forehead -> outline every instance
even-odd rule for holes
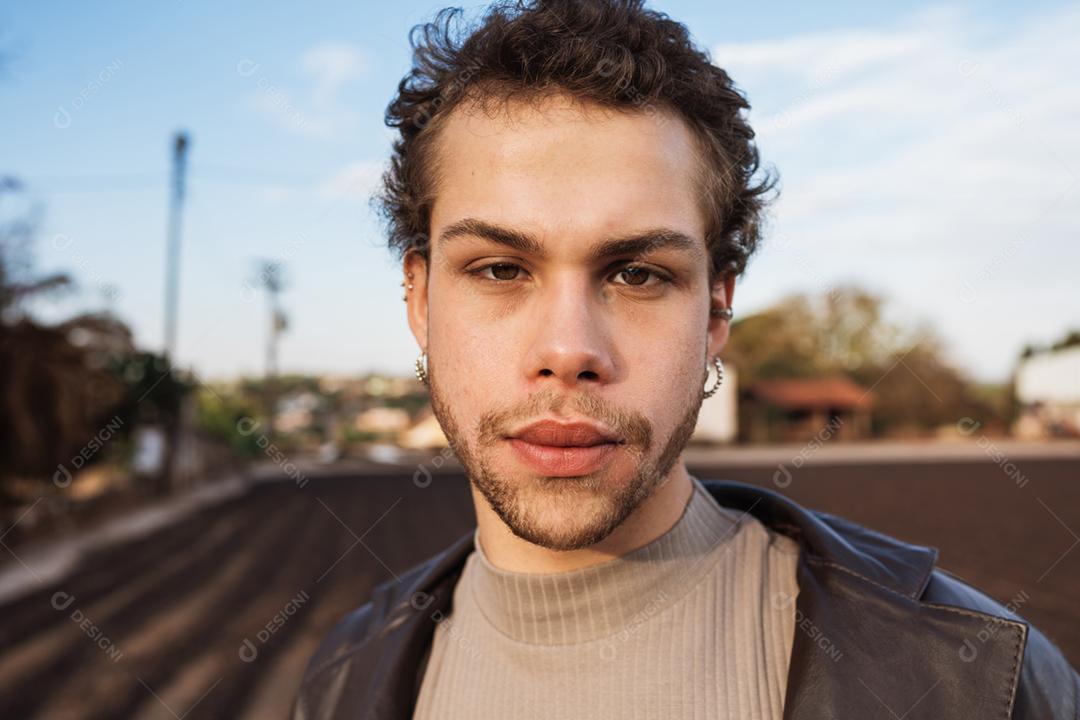
[[[697,238],[704,237],[704,219],[698,179],[699,153],[690,128],[670,110],[624,111],[582,104],[562,94],[539,101],[515,100],[493,112],[465,105],[457,107],[444,121],[437,140],[437,182],[431,216],[433,241],[437,247],[440,228],[465,217],[475,217],[537,233],[547,243],[590,243],[595,237],[615,235],[647,227],[668,227]]]

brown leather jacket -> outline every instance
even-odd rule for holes
[[[796,627],[784,708],[786,720],[900,718],[907,720],[952,718],[1038,720],[1080,720],[1080,679],[1056,647],[1023,619],[953,575],[935,567],[936,549],[908,544],[831,515],[806,509],[777,493],[739,482],[701,481],[721,505],[748,512],[773,529],[797,539],[802,549],[797,574],[800,591],[795,602]],[[437,623],[449,615],[454,585],[472,548],[472,530],[441,553],[408,571],[399,581],[387,581],[374,588],[372,600],[341,619],[322,642],[309,663],[293,707],[292,720],[411,719]]]

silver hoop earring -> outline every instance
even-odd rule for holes
[[[716,369],[717,377],[716,381],[712,388],[704,391],[703,398],[709,398],[718,390],[723,381],[723,365],[719,356],[715,356],[713,359],[713,363]]]
[[[427,387],[428,385],[427,360],[426,351],[422,351],[415,362],[415,373],[418,380]]]
[[[718,317],[723,318],[730,321],[733,316],[733,310],[730,308],[714,308],[710,310],[710,315],[714,317]]]

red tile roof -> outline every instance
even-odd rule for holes
[[[807,379],[777,379],[761,380],[752,384],[748,390],[752,396],[776,406],[792,409],[798,408],[819,409],[835,408],[840,409],[859,409],[871,407],[873,400],[872,394],[860,385],[843,376]]]

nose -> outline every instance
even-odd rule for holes
[[[609,383],[614,379],[615,371],[612,343],[613,330],[603,302],[587,278],[573,273],[565,273],[532,299],[535,304],[529,316],[531,339],[525,361],[526,380],[540,388],[550,383],[558,383],[565,389],[584,389]]]

